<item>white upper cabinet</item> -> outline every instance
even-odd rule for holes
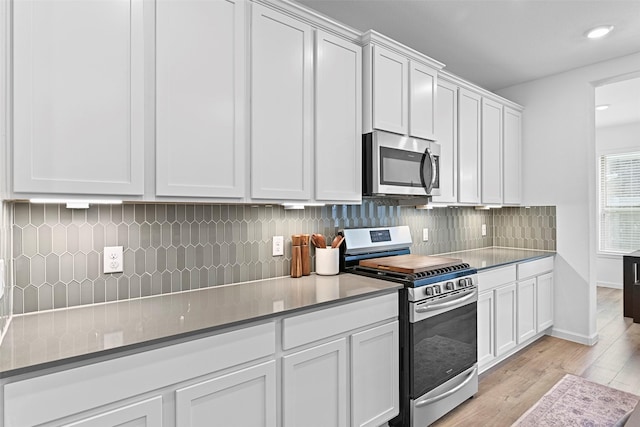
[[[373,71],[372,75],[373,81],[372,106],[373,128],[401,134],[408,134],[408,114],[409,62],[407,58],[378,46],[373,46]]]
[[[362,50],[360,46],[319,30],[316,32],[315,119],[315,200],[327,201],[360,202],[362,197],[361,155],[362,146]]]
[[[508,107],[504,107],[503,122],[503,171],[503,204],[516,204],[522,203],[522,174],[521,170],[522,158],[521,150],[522,140],[522,113],[514,109]]]
[[[481,141],[482,163],[481,169],[482,183],[481,200],[483,204],[502,204],[502,163],[502,119],[503,109],[502,105],[489,99],[482,98],[482,137]]]
[[[458,119],[458,201],[462,203],[472,203],[477,204],[481,201],[480,197],[481,139],[481,106],[482,100],[480,95],[476,93],[463,88],[459,88]]]
[[[252,199],[309,200],[311,196],[311,171],[313,132],[313,31],[311,26],[284,14],[253,3],[252,8],[251,63],[251,193]]]
[[[364,44],[363,111],[363,132],[368,133],[376,129],[431,140],[437,139],[435,125],[437,82],[438,71],[445,65],[374,31],[369,31],[363,35]]]
[[[143,195],[144,187],[145,70],[144,65],[143,0],[117,1],[53,0],[49,1],[22,0],[13,2],[13,193],[44,193],[115,195]]]
[[[245,0],[158,0],[156,7],[156,195],[222,198],[240,198],[244,196],[246,167],[245,108]]]
[[[439,79],[437,85],[436,119],[435,123],[437,129],[438,141],[437,141],[441,148],[440,163],[440,188],[441,196],[433,196],[433,202],[442,203],[453,203],[457,202],[457,183],[458,161],[457,157],[458,149],[458,89],[456,85]]]
[[[436,120],[436,95],[438,90],[437,81],[437,70],[414,61],[410,61],[410,106],[409,135],[415,137],[432,140],[436,139],[436,132],[435,128]]]

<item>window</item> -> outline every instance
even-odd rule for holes
[[[640,151],[630,153],[601,155],[600,163],[600,251],[609,252],[626,253],[640,249]]]

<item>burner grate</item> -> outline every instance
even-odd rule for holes
[[[453,266],[432,269],[427,271],[410,274],[407,276],[412,280],[417,280],[436,276],[453,272],[465,270],[470,269],[470,265],[467,263],[463,263]]]

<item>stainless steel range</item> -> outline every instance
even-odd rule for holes
[[[411,236],[407,226],[344,229],[346,246],[341,259],[343,269],[348,272],[405,284],[400,293],[400,414],[388,424],[392,426],[426,427],[475,394],[478,390],[477,355],[477,271],[458,259],[424,256],[410,254]]]

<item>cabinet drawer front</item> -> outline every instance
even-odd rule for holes
[[[283,324],[283,349],[287,350],[302,345],[326,338],[381,321],[398,317],[397,293],[383,296],[312,312],[284,319]]]
[[[478,275],[478,286],[479,292],[494,288],[498,286],[516,281],[516,265],[504,267],[480,272]]]
[[[273,322],[161,348],[12,383],[4,386],[5,427],[35,425],[85,411],[96,407],[165,387],[183,381],[273,354],[275,350],[275,326]]]
[[[553,270],[554,259],[552,256],[541,259],[520,264],[518,264],[517,269],[517,276],[518,280],[529,277],[535,276]]]

